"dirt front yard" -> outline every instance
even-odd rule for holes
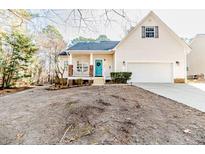
[[[4,89],[0,89],[0,97],[3,96],[14,93],[22,91],[33,88],[31,87],[20,87],[18,88],[14,88]]]
[[[0,97],[0,144],[205,144],[205,114],[199,111],[165,98],[159,96],[139,88],[132,86],[109,85],[107,86],[96,86],[75,88],[53,91],[45,90],[45,87],[40,87],[5,96]]]

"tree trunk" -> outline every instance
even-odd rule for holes
[[[1,89],[4,89],[5,87],[5,74],[3,72],[2,82]]]

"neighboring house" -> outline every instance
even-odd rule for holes
[[[191,51],[190,47],[171,30],[167,25],[163,23],[155,13],[151,12],[146,16],[127,34],[127,36],[119,42],[115,41],[89,42],[79,43],[73,46],[68,49],[69,56],[64,52],[60,53],[62,61],[68,61],[68,78],[72,80],[72,79],[76,79],[81,78],[85,80],[92,80],[96,77],[102,77],[107,80],[110,79],[110,72],[118,72],[127,71],[132,72],[131,82],[153,82],[164,83],[185,82],[187,74],[186,68],[187,64],[186,59],[187,54]]]
[[[205,34],[199,34],[191,41],[190,46],[192,49],[192,51],[188,54],[187,58],[188,68],[188,75],[191,76],[205,74]]]

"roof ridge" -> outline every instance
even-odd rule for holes
[[[75,44],[73,46],[79,43],[94,43],[107,42],[121,42],[119,41],[110,40],[108,41],[82,41],[78,42]]]

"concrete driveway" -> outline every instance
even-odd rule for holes
[[[152,83],[134,83],[135,86],[140,87],[144,89],[152,92],[157,94],[171,99],[184,104],[190,106],[199,110],[205,112],[205,83],[189,84],[170,84]]]

